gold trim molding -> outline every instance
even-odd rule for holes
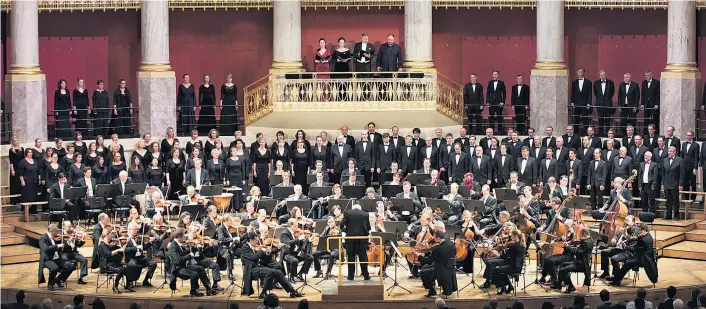
[[[46,81],[46,77],[44,73],[41,72],[32,74],[14,74],[8,71],[8,73],[5,77],[6,82],[21,82],[42,81]]]
[[[426,72],[429,71],[436,71],[433,60],[405,60],[403,64],[403,67],[411,70],[422,70]]]
[[[11,66],[7,73],[11,75],[33,75],[44,74],[41,70],[39,65],[14,65],[16,66]]]
[[[563,69],[532,69],[531,72],[531,76],[536,76],[555,77],[560,77],[567,76],[569,75],[568,71],[569,70],[565,68]]]
[[[667,64],[667,65],[663,72],[682,73],[698,72],[697,64],[695,63],[676,63],[672,64]]]
[[[144,63],[140,66],[139,71],[142,72],[166,72],[173,71],[169,63]]]
[[[534,67],[533,66],[533,70],[566,70],[567,68],[566,63],[563,61],[537,61]]]

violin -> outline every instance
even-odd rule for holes
[[[334,227],[330,229],[328,235],[331,236],[340,235],[341,233],[340,228],[338,226],[334,226]]]
[[[230,226],[228,229],[229,233],[232,234],[242,235],[246,233],[247,231],[247,227],[245,226]]]
[[[305,235],[305,237],[311,237],[313,233],[311,231],[305,230],[299,230],[295,231],[293,236],[296,238],[300,237],[301,235]]]

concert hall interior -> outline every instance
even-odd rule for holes
[[[552,308],[706,308],[706,86],[701,77],[706,57],[706,0],[120,0],[0,0],[0,300],[3,308],[208,308]]]

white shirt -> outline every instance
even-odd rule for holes
[[[339,145],[338,148],[340,156],[341,155],[343,155],[343,151],[344,147],[343,145]]]
[[[561,150],[562,150],[561,148],[557,148],[556,151],[555,156],[558,160],[560,158]]]
[[[426,150],[426,158],[431,158],[432,149],[431,145],[430,147],[427,147]]]
[[[472,91],[475,92],[476,88],[476,84],[474,83],[472,83]]]
[[[59,187],[60,197],[62,199],[64,199],[64,184],[60,183],[58,183]]]
[[[652,80],[651,79],[647,81],[647,88],[649,89],[651,85]]]
[[[626,90],[625,90],[626,92],[625,103],[628,104],[628,98],[627,94],[630,88],[630,83],[627,83],[626,86]]]
[[[522,84],[518,84],[518,89],[517,94],[518,98],[520,97],[522,89]]]
[[[397,143],[398,139],[399,138],[394,138],[392,139],[395,146],[396,148],[398,143],[398,141]]]
[[[375,134],[373,133],[369,133],[369,138],[371,142],[375,142],[374,141]]]
[[[93,197],[92,185],[91,180],[90,178],[84,178],[87,188],[87,193],[88,197]]]
[[[367,43],[361,43],[361,50],[365,52],[366,50]],[[360,62],[366,62],[366,58],[364,56],[362,57],[361,58]]]
[[[119,182],[121,183],[122,194],[125,194],[125,182],[123,181]]]
[[[50,240],[52,244],[52,246],[56,246],[56,244],[54,240],[52,235],[48,232],[47,231],[47,236],[48,234]],[[59,259],[59,257],[58,250],[54,252],[53,260]]]
[[[411,146],[407,147],[406,148],[407,152],[407,156],[409,157],[411,152]]]
[[[367,142],[365,140],[362,144],[363,146],[363,152],[365,152],[367,147],[365,146],[367,146]]]
[[[528,159],[523,158],[521,165],[521,173],[524,174],[526,166]]]
[[[574,160],[570,160],[570,168],[573,168]]]
[[[496,80],[494,80],[493,83],[494,90],[497,90],[498,81]]]
[[[551,160],[549,159],[545,159],[546,167],[548,169],[549,169],[551,162]]]
[[[691,144],[691,142],[686,142],[686,151],[688,154]]]
[[[601,84],[602,94],[605,95],[606,85],[607,85],[607,81],[601,81]]]
[[[582,78],[581,77],[578,81],[579,92],[580,90],[581,92],[583,87],[584,81],[584,79]]]
[[[456,164],[458,164],[460,159],[460,154],[456,154],[455,156]]]
[[[130,240],[135,247],[138,247],[138,245],[134,238],[131,237]],[[135,256],[141,256],[142,254],[141,255],[141,250],[138,248],[136,252]]]
[[[201,189],[201,169],[195,169],[195,175],[196,189]]]
[[[482,162],[482,158],[481,157],[477,157],[477,164],[480,169],[480,167]]]
[[[649,183],[649,179],[648,174],[649,176],[649,171],[650,163],[646,162],[645,161],[645,165],[642,180],[643,183]]]
[[[595,165],[594,170],[597,170],[598,169],[599,161],[595,161]]]
[[[504,166],[505,161],[506,157],[505,155],[501,155],[501,166]]]

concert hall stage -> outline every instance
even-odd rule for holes
[[[76,293],[85,294],[88,304],[96,297],[101,297],[110,305],[125,307],[131,302],[137,302],[144,308],[162,308],[165,303],[171,302],[178,308],[192,309],[202,303],[208,308],[225,308],[227,302],[238,303],[241,308],[255,308],[262,303],[257,298],[240,296],[240,289],[211,297],[193,298],[188,297],[188,282],[183,286],[178,282],[179,291],[172,296],[168,288],[162,289],[155,292],[155,288],[137,288],[137,292],[113,295],[108,288],[102,287],[96,292],[96,273],[92,273],[87,277],[88,285],[77,285],[75,272],[71,277],[68,287],[51,292],[46,290],[46,285],[37,286],[38,249],[32,246],[45,230],[47,221],[21,222],[10,220],[13,216],[7,216],[3,225],[2,257],[13,256],[13,251],[22,251],[21,255],[3,262],[0,271],[2,275],[2,299],[13,299],[16,292],[21,289],[27,291],[29,304],[49,296],[56,302],[67,304]],[[657,247],[664,247],[663,256],[658,262],[660,273],[659,281],[654,288],[642,269],[635,286],[646,288],[652,301],[664,298],[666,288],[671,285],[678,287],[678,298],[688,298],[690,287],[706,287],[706,237],[698,236],[706,234],[706,221],[693,219],[678,221],[657,220],[654,225],[657,232]],[[322,294],[309,288],[304,289],[305,296],[311,303],[312,308],[329,308],[332,304],[341,309],[358,308],[363,304],[368,308],[415,308],[432,305],[433,299],[423,298],[426,293],[418,279],[408,279],[409,272],[399,267],[397,276],[401,286],[409,289],[412,294],[396,287],[390,296],[386,291],[383,301],[377,301],[361,299],[354,302],[322,301]],[[518,290],[517,298],[522,299],[529,308],[538,308],[543,301],[550,300],[558,306],[571,304],[574,294],[569,296],[532,284],[524,291]],[[447,301],[450,307],[462,308],[479,307],[491,297],[496,297],[496,290],[483,291],[471,285],[457,295],[453,294]],[[586,300],[595,305],[598,301],[597,293],[604,288],[612,292],[612,300],[632,300],[636,288],[632,286],[632,272],[624,279],[622,287],[611,287],[597,279]],[[531,259],[527,265],[524,280],[520,277],[519,288],[534,281],[536,268],[534,250],[530,249]],[[298,299],[290,299],[283,290],[275,290],[286,308],[293,307]],[[309,278],[309,283],[321,290],[337,282],[332,279],[316,284],[320,279]],[[580,294],[590,292],[582,286],[583,274],[572,276]],[[463,287],[471,282],[472,277],[462,273],[457,273],[459,287]],[[156,286],[162,283],[163,275],[158,269],[152,282]],[[24,243],[11,245],[5,241],[19,237],[24,237]],[[513,296],[499,296],[502,307],[510,303]],[[91,247],[83,247],[81,252],[90,259]],[[242,279],[242,268],[235,266],[237,279]],[[389,278],[384,281],[385,289],[391,288],[393,281]],[[481,269],[481,260],[475,258],[475,270]],[[387,269],[387,274],[394,277],[394,266]],[[476,275],[476,283],[480,284],[485,280]],[[409,248],[403,245],[400,249],[404,252]],[[229,284],[224,280],[221,284],[224,288]],[[28,248],[34,248],[35,252],[27,252]],[[371,274],[375,274],[377,269],[371,268]],[[337,266],[333,272],[337,274]]]

